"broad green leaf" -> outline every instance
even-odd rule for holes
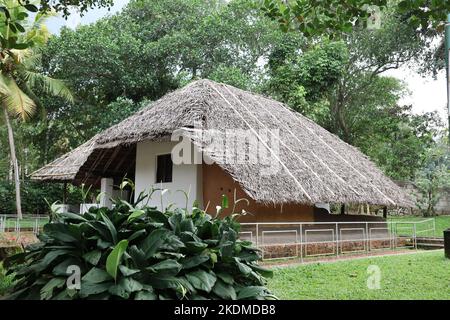
[[[47,283],[40,291],[40,295],[41,299],[46,300],[51,299],[53,295],[53,292],[54,288],[60,288],[64,286],[65,282],[65,278],[51,278]]]
[[[57,265],[53,268],[52,273],[57,276],[68,276],[68,275],[67,271],[69,266],[75,265],[79,265],[80,263],[80,261],[72,257],[68,257],[68,258]]]
[[[185,247],[185,245],[180,239],[177,235],[174,234],[169,232],[165,238],[163,243],[162,243],[160,247],[161,249],[177,251],[178,250]]]
[[[111,275],[102,269],[101,269],[94,267],[91,270],[82,277],[82,280],[91,283],[100,283],[111,280]]]
[[[261,258],[260,257],[257,252],[251,251],[246,250],[241,252],[237,255],[240,260],[243,261],[257,261]]]
[[[260,296],[265,295],[266,288],[262,286],[248,286],[240,289],[238,293],[237,298],[238,300],[245,299],[253,299]]]
[[[152,257],[156,252],[162,243],[163,243],[169,232],[168,230],[164,229],[156,229],[149,234],[146,239],[143,240],[141,247],[145,254],[145,257],[148,258]]]
[[[226,283],[219,279],[218,279],[215,284],[212,290],[216,295],[223,299],[227,300],[232,299],[230,300],[235,300],[236,298],[236,294],[235,290],[232,285]]]
[[[38,272],[42,271],[49,267],[52,262],[58,258],[64,257],[64,253],[65,254],[71,251],[67,250],[55,250],[47,253],[42,260],[40,260],[38,264],[36,264],[34,269],[37,273]]]
[[[136,300],[156,300],[157,298],[156,294],[152,291],[144,290],[137,292],[134,298]]]
[[[256,272],[264,277],[268,278],[272,278],[273,276],[273,271],[269,269],[267,269],[257,265],[251,265],[250,267]]]
[[[162,223],[165,225],[169,224],[168,223],[168,217],[163,213],[157,210],[150,210],[149,209],[148,214],[152,220],[156,221],[154,222]]]
[[[128,241],[126,240],[121,240],[107,257],[106,266],[106,270],[116,281],[117,274],[117,270],[121,260],[122,256],[126,249],[128,245]]]
[[[98,232],[101,237],[101,239],[99,240],[110,242],[108,241],[112,240],[110,231],[109,230],[105,223],[103,223],[100,221],[91,221],[87,224],[92,228],[97,232]]]
[[[213,264],[217,263],[218,259],[217,254],[215,252],[211,252],[210,255],[211,260]]]
[[[140,229],[142,230],[139,230],[133,233],[127,240],[130,242],[140,237],[141,236],[146,234],[146,230],[144,229]]]
[[[239,270],[242,274],[247,275],[251,273],[252,272],[252,268],[251,268],[245,264],[241,262],[236,258],[235,257],[235,261],[237,266]]]
[[[110,232],[113,243],[114,244],[116,244],[118,240],[117,235],[117,231],[114,225],[108,217],[102,212],[100,212],[101,216],[109,231]]]
[[[191,283],[194,288],[208,292],[210,292],[215,283],[217,279],[215,274],[211,271],[207,272],[203,270],[197,270],[186,274],[186,277],[190,283]]]
[[[157,263],[147,268],[147,270],[158,273],[162,274],[175,275],[181,270],[182,266],[181,264],[180,264],[176,261],[172,259],[168,259]]]
[[[140,209],[138,209],[134,211],[128,216],[127,221],[128,222],[129,222],[145,214],[145,211]]]
[[[83,255],[84,260],[95,266],[96,265],[97,265],[101,257],[102,253],[100,250],[93,250]]]
[[[132,245],[129,250],[129,254],[134,263],[137,267],[142,268],[149,264],[148,263],[145,257],[145,253],[135,245]]]
[[[177,234],[181,231],[181,223],[184,218],[184,214],[180,213],[181,212],[177,212],[170,216],[168,220],[169,224],[174,232]]]
[[[97,247],[100,249],[107,249],[111,247],[112,245],[113,247],[113,243],[110,242],[102,239],[97,239]]]
[[[120,279],[119,284],[122,287],[128,292],[130,293],[142,290],[143,289],[143,285],[138,281],[130,277],[126,277],[128,278],[124,278]]]
[[[25,4],[24,6],[28,11],[33,12],[38,12],[38,8],[33,4],[28,3],[30,4]]]
[[[137,269],[131,269],[123,265],[121,265],[120,264],[119,269],[124,276],[126,277],[137,273],[141,271]]]
[[[81,215],[68,212],[58,212],[58,216],[63,217],[67,219],[78,221],[87,222],[88,220],[81,216]]]
[[[187,219],[182,220],[180,224],[180,231],[182,232],[187,231],[191,232],[195,232],[195,227],[193,222],[192,219],[187,218]]]
[[[185,250],[190,253],[199,253],[201,252],[209,246],[207,244],[202,242],[189,241],[185,243],[186,248]]]
[[[187,279],[187,278],[182,276],[177,278],[180,284],[183,288],[182,291],[184,290],[189,292],[192,293],[196,292],[196,290],[192,285]]]
[[[161,277],[150,277],[148,280],[148,284],[157,289],[176,289],[179,287],[180,283],[179,279],[175,277],[171,276],[163,276]]]
[[[201,255],[197,255],[180,260],[181,265],[182,263],[183,269],[189,269],[197,266],[209,260],[211,256],[203,254]]]
[[[85,298],[91,295],[102,293],[106,291],[112,286],[114,286],[114,282],[106,282],[98,283],[84,282],[82,280],[81,287],[79,294],[81,298]]]
[[[160,260],[176,258],[177,259],[181,259],[185,257],[185,254],[174,252],[164,251],[160,251],[162,252],[157,252],[153,257],[156,259]]]
[[[67,225],[60,223],[51,223],[44,225],[44,233],[49,236],[57,240],[64,242],[78,242],[79,240],[76,234],[72,234],[73,228],[71,228]]]
[[[71,298],[68,293],[68,289],[62,291],[61,292],[54,296],[53,295],[53,300],[71,300]]]
[[[112,286],[108,289],[108,292],[113,295],[118,296],[124,299],[128,299],[130,295],[130,291],[129,293],[124,287],[119,284],[117,284]]]
[[[233,276],[231,274],[223,272],[219,272],[215,274],[217,275],[217,277],[221,279],[223,281],[228,284],[233,284],[234,282]]]

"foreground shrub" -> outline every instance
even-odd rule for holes
[[[117,201],[114,209],[94,208],[82,215],[68,213],[59,215],[54,222],[44,226],[44,231],[40,236],[41,242],[30,246],[26,252],[18,254],[6,261],[17,282],[8,298],[17,299],[262,299],[273,298],[265,287],[265,277],[271,276],[271,272],[258,266],[259,253],[250,243],[238,239],[239,225],[234,218],[216,219],[195,207],[190,213],[179,209],[162,212],[152,208],[137,209],[124,201]],[[76,286],[76,270],[81,272],[81,286]]]
[[[0,264],[0,297],[2,297],[8,289],[12,287],[14,275],[6,275],[6,270],[4,270],[2,263],[1,261]]]

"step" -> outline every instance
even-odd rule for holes
[[[416,242],[419,243],[427,243],[442,244],[443,246],[444,242],[443,240],[427,240],[417,239]]]
[[[419,242],[419,240],[430,241],[444,241],[444,238],[440,237],[418,237],[416,238]]]
[[[426,248],[424,247],[431,248],[444,248],[444,245],[443,244],[439,244],[423,243],[417,243],[417,247]]]

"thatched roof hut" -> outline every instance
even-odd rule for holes
[[[412,206],[412,201],[398,186],[381,172],[367,157],[354,147],[344,142],[312,121],[277,101],[230,86],[207,80],[199,80],[166,95],[128,118],[95,136],[84,144],[33,173],[32,179],[48,181],[95,182],[100,177],[107,175],[117,177],[133,167],[133,155],[136,143],[143,141],[167,141],[174,130],[183,129],[183,135],[187,136],[236,181],[249,196],[258,202],[269,203],[295,203],[312,204],[321,202],[338,203],[364,203],[391,206]],[[202,129],[236,129],[249,130],[261,141],[258,130],[279,130],[279,150],[277,154],[269,152],[273,161],[280,165],[281,169],[277,176],[261,175],[261,164],[243,163],[230,164],[223,161],[223,154],[209,151],[193,128],[195,123],[201,123]]]

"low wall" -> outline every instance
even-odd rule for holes
[[[0,235],[0,247],[8,248],[13,247],[19,247],[26,246],[30,244],[35,243],[39,241],[35,234],[31,231],[23,231],[19,233],[13,232],[1,232]]]
[[[365,252],[393,248],[393,244],[391,240],[387,239],[383,239],[381,240],[372,240],[368,243],[367,241],[347,241],[336,244],[336,242],[324,242],[320,243],[269,245],[259,246],[259,249],[262,251],[263,259],[273,259],[278,258],[301,257],[305,258],[310,256],[331,255],[336,255],[336,245],[338,250],[338,254],[342,254],[360,252]],[[395,238],[395,248],[406,247],[412,247],[414,244],[412,238],[402,237]]]

